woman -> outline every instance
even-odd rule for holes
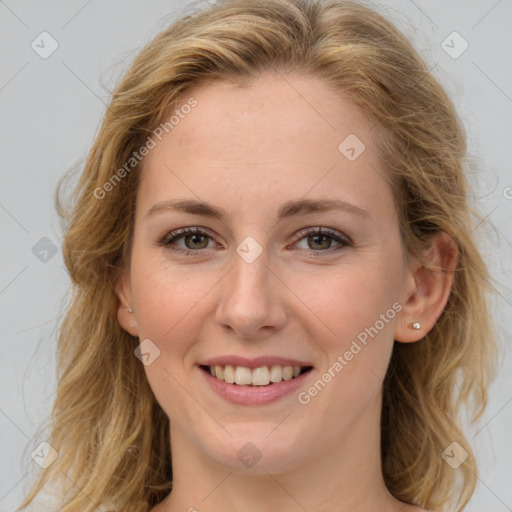
[[[104,510],[170,512],[182,510],[436,511],[450,505],[461,511],[473,492],[477,474],[474,458],[458,422],[458,408],[473,399],[475,420],[483,411],[495,352],[486,303],[489,276],[473,239],[462,160],[465,154],[465,135],[451,101],[406,39],[381,16],[360,4],[335,0],[227,0],[176,21],[141,52],[115,92],[68,210],[58,203],[66,225],[64,253],[75,294],[61,329],[59,344],[59,381],[48,443],[59,455],[42,473],[23,507],[43,488],[57,487],[63,512]]]

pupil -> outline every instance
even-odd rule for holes
[[[205,239],[206,237],[203,235],[198,234],[188,235],[187,239],[192,239],[192,243],[194,244],[199,243],[199,244],[201,243],[196,240],[201,238]],[[198,247],[201,248],[205,248],[203,247]]]
[[[327,245],[324,244],[321,248],[329,248],[330,243],[330,239],[327,236],[323,235],[315,235],[309,238],[314,240],[318,239],[322,239],[325,241],[327,241]],[[317,243],[315,240],[313,243]]]

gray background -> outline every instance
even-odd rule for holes
[[[192,4],[183,1],[53,0],[47,2],[0,0],[0,125],[1,157],[0,218],[2,251],[0,277],[1,350],[0,369],[0,512],[12,511],[18,505],[35,466],[30,457],[35,445],[31,439],[52,404],[55,388],[55,331],[69,283],[61,255],[61,230],[52,204],[57,178],[86,155],[103,114],[110,89],[140,47]],[[477,204],[496,230],[490,232],[485,222],[475,230],[486,237],[481,246],[500,288],[494,307],[501,345],[500,371],[490,391],[490,403],[480,424],[468,432],[482,470],[478,487],[467,511],[512,512],[512,444],[509,439],[512,425],[512,361],[510,350],[512,307],[511,278],[512,260],[512,178],[511,168],[512,80],[511,54],[512,42],[512,4],[510,0],[450,1],[391,0],[372,4],[390,17],[415,43],[452,96],[467,127],[470,151],[481,170],[474,180],[478,188]],[[60,46],[45,60],[30,46],[44,30],[51,34]],[[441,43],[456,30],[470,46],[456,59],[447,54]],[[445,42],[458,54],[464,43],[452,37]]]

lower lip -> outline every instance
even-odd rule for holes
[[[311,372],[310,370],[293,379],[265,386],[255,386],[230,384],[220,380],[212,376],[204,370],[198,367],[200,372],[204,377],[209,385],[216,393],[227,401],[235,404],[244,405],[262,405],[274,402],[296,391],[304,382],[307,377]]]

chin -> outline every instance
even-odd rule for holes
[[[252,425],[245,428],[238,424],[237,433],[228,439],[224,438],[223,442],[214,442],[209,446],[205,446],[205,451],[213,461],[238,473],[257,475],[271,473],[281,473],[291,470],[300,463],[301,454],[304,444],[294,441],[283,431],[279,436],[269,430],[268,424],[264,424],[264,428],[256,428]],[[232,433],[231,429],[227,429]]]

